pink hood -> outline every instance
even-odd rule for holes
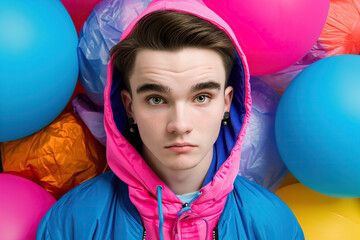
[[[205,6],[202,1],[186,0],[181,1],[173,0],[154,0],[128,27],[122,35],[122,39],[126,38],[132,30],[135,23],[143,16],[150,12],[158,10],[172,10],[190,13],[210,22],[226,32],[232,40],[237,50],[237,57],[228,83],[234,87],[234,97],[230,113],[231,119],[231,129],[222,129],[218,141],[217,157],[222,164],[216,168],[216,173],[210,182],[200,190],[201,194],[191,205],[186,215],[193,219],[191,226],[181,223],[186,214],[177,215],[183,209],[182,203],[173,192],[163,183],[146,163],[137,151],[122,134],[126,124],[126,115],[121,103],[119,82],[121,78],[117,72],[113,71],[113,64],[111,59],[108,69],[107,83],[104,94],[105,129],[107,134],[107,157],[110,168],[120,179],[129,185],[129,192],[131,200],[138,210],[147,233],[146,239],[159,239],[159,218],[157,192],[157,186],[163,186],[161,201],[164,219],[163,227],[164,239],[176,239],[177,235],[180,239],[204,239],[212,234],[212,230],[216,225],[223,209],[227,196],[233,189],[233,183],[238,173],[240,160],[240,149],[250,117],[251,107],[249,72],[245,57],[232,30],[219,16]],[[181,231],[181,237],[177,234]]]

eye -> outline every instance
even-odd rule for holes
[[[154,97],[150,97],[147,99],[150,104],[153,105],[159,105],[164,103],[164,101],[161,97],[155,96]]]
[[[205,95],[200,95],[196,97],[195,100],[195,101],[199,103],[203,103],[207,101],[209,98],[209,96]]]

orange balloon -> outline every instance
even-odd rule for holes
[[[13,141],[1,143],[1,150],[4,173],[9,173],[21,176],[31,180],[41,185],[57,199],[74,187],[85,181],[94,177],[108,170],[106,159],[105,147],[95,139],[80,118],[71,113],[62,114],[49,125],[36,133],[27,137]]]

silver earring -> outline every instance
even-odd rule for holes
[[[228,123],[227,121],[230,117],[230,113],[229,112],[225,112],[223,118],[222,124],[225,126],[229,124]]]
[[[135,132],[135,122],[133,118],[131,117],[128,118],[129,130],[132,134],[133,133]]]

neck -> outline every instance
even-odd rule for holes
[[[158,176],[176,195],[180,195],[195,192],[201,189],[202,185],[204,181],[210,166],[212,159],[213,153],[212,148],[198,164],[191,168],[187,169],[170,169],[158,164],[152,164],[152,161],[147,161],[152,169]]]
[[[169,188],[177,195],[181,195],[198,191],[200,190],[205,179],[209,166],[205,169],[202,169],[202,171],[196,171],[196,169],[192,169],[179,171],[170,171],[163,174],[160,177]]]

